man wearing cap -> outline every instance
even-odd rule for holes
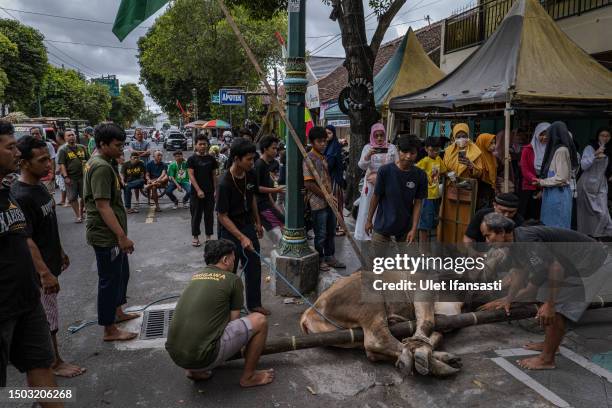
[[[516,226],[521,226],[524,222],[523,217],[518,213],[519,201],[518,197],[512,193],[500,193],[495,196],[493,203],[493,208],[484,208],[476,212],[472,218],[465,232],[463,239],[463,243],[486,242],[485,238],[481,232],[480,226],[485,216],[490,213],[495,212],[513,220]]]

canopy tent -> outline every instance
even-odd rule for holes
[[[536,0],[517,0],[496,31],[484,44],[449,75],[427,89],[391,99],[390,109],[395,112],[408,111],[423,107],[452,109],[464,106],[511,102],[513,106],[522,105],[580,105],[607,109],[612,103],[612,74],[573,42],[558,26]]]
[[[388,109],[389,100],[394,97],[425,88],[444,77],[444,73],[437,67],[425,52],[412,28],[410,28],[393,56],[374,78],[374,96],[376,107],[384,112]],[[348,119],[337,104],[325,111],[325,119],[333,120]]]

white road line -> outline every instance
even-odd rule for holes
[[[155,219],[155,213],[156,215],[155,208],[156,207],[150,207],[147,214],[147,219],[146,217],[145,223],[148,224],[153,223]]]
[[[565,357],[589,371],[596,375],[604,378],[610,383],[612,383],[612,372],[588,360],[582,356],[570,350],[565,347],[560,347],[560,353]]]
[[[495,350],[495,352],[498,356],[503,357],[510,357],[521,356],[534,355],[539,354],[539,351],[527,350],[523,348],[514,348],[512,349],[507,349]]]
[[[571,408],[570,404],[548,389],[536,381],[524,372],[502,357],[492,358],[492,360],[508,373],[536,392],[551,403],[562,408]]]

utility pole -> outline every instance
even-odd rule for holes
[[[295,286],[303,292],[315,290],[318,281],[319,265],[318,253],[309,247],[304,226],[303,169],[302,170],[303,158],[294,140],[287,130],[285,137],[287,149],[285,216],[285,227],[278,249],[273,252],[272,256],[278,270]],[[287,115],[289,120],[299,136],[301,143],[305,144],[305,95],[308,82],[306,78],[305,47],[305,14],[306,0],[289,0],[288,5],[288,56],[286,66],[286,77],[284,81],[287,97]],[[277,281],[276,288],[276,295],[294,295],[284,283]]]
[[[194,116],[193,121],[198,120],[198,113],[197,96],[197,92],[196,88],[193,88],[192,90],[193,108],[194,112]]]

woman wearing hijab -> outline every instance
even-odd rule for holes
[[[370,203],[374,190],[376,179],[378,169],[383,165],[400,159],[395,145],[388,143],[385,132],[385,128],[382,123],[377,123],[372,126],[370,136],[370,142],[364,146],[358,166],[366,172],[359,203],[359,209],[355,229],[355,239],[360,240],[371,240],[371,236],[365,232],[365,225],[369,209]]]
[[[469,138],[469,126],[465,123],[458,123],[453,128],[451,140],[451,145],[445,150],[444,159],[444,164],[449,172],[454,172],[457,177],[466,178],[480,178],[483,168],[480,149]]]
[[[524,219],[529,219],[538,220],[540,217],[541,197],[534,182],[537,178],[542,166],[542,162],[548,141],[548,136],[547,131],[550,126],[549,122],[542,122],[536,126],[531,142],[523,146],[521,154],[520,165],[520,170],[522,175],[519,210]]]
[[[565,123],[558,121],[552,124],[548,130],[549,140],[546,147],[539,178],[533,182],[543,188],[541,214],[541,220],[546,226],[550,226],[571,229],[572,211],[572,193],[570,185],[573,171],[578,167],[578,157],[575,147]]]
[[[483,133],[477,137],[476,144],[481,152],[481,159],[483,167],[481,176],[478,182],[478,202],[477,207],[482,208],[490,206],[495,196],[495,188],[497,179],[498,167],[498,162],[494,154],[496,147],[496,135],[488,133]]]
[[[596,134],[596,139],[592,141],[590,145],[585,148],[580,162],[583,173],[577,183],[577,230],[594,238],[612,237],[612,220],[607,206],[608,194],[608,180],[612,175],[612,161],[610,157],[612,152],[611,134],[609,128],[600,128]]]
[[[338,211],[341,217],[343,217],[344,201],[344,191],[345,186],[344,175],[344,167],[342,159],[342,147],[336,136],[336,128],[332,125],[326,126],[327,140],[327,146],[325,150],[325,154],[328,166],[328,170],[332,184],[332,193],[336,199],[338,204]],[[345,234],[338,225],[336,235],[341,236]]]

